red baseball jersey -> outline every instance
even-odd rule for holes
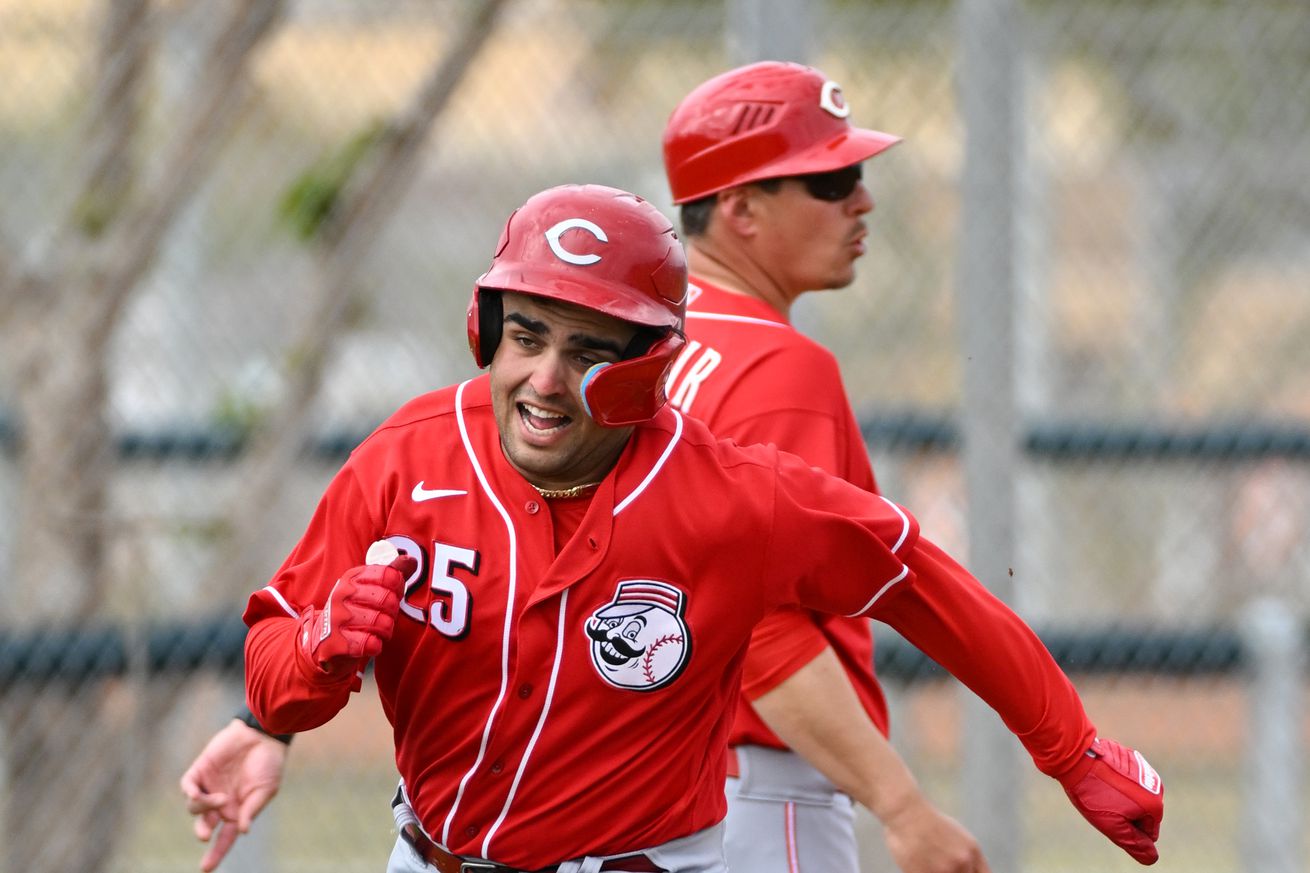
[[[772,444],[866,490],[876,492],[875,479],[864,442],[843,386],[837,361],[831,352],[794,329],[783,315],[759,298],[729,292],[693,275],[687,317],[688,346],[670,373],[669,394],[672,404],[704,421],[714,433],[743,445]],[[743,690],[729,744],[754,744],[783,749],[787,747],[755,712],[750,702],[780,684],[830,645],[871,719],[885,735],[889,726],[886,700],[873,672],[873,643],[869,621],[790,607],[772,613],[756,627],[744,667]]]
[[[380,698],[394,729],[397,765],[424,830],[452,851],[530,870],[588,854],[614,854],[654,846],[713,825],[725,815],[724,754],[750,631],[762,616],[785,603],[848,615],[888,613],[916,577],[904,560],[921,548],[914,519],[899,507],[766,446],[741,447],[715,438],[703,424],[667,406],[653,421],[637,427],[618,463],[595,492],[573,535],[557,551],[551,510],[502,455],[486,376],[412,400],[358,447],[328,487],[304,535],[269,585],[251,596],[246,612],[248,703],[266,729],[304,731],[328,721],[348,700],[353,679],[330,680],[297,656],[300,615],[325,603],[335,580],[383,536],[421,559],[407,583],[396,631],[374,663]]]
[[[833,354],[793,329],[782,315],[758,298],[734,294],[694,277],[687,319],[688,347],[671,372],[669,396],[682,410],[705,421],[714,433],[743,444],[770,443],[866,490],[876,492],[875,478]],[[933,553],[931,572],[916,564],[920,581],[898,598],[895,627],[913,643],[927,652],[994,708],[1024,743],[1039,769],[1052,774],[1075,759],[1063,756],[1084,750],[1095,736],[1064,675],[1055,669],[1044,646],[1028,626],[956,563],[925,542],[917,553]],[[729,741],[786,748],[748,703],[786,679],[829,645],[834,650],[871,719],[886,733],[888,724],[886,702],[872,670],[872,639],[868,620],[791,607],[773,612],[756,628],[744,667],[743,693]],[[1062,724],[1069,746],[1052,746],[1032,733],[1038,724]],[[1047,717],[1032,708],[1033,695],[1068,707]]]

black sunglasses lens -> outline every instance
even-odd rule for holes
[[[835,171],[804,175],[799,177],[812,197],[823,201],[836,202],[843,200],[851,194],[862,177],[862,165],[857,164]]]

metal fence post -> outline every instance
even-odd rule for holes
[[[815,16],[814,5],[804,0],[726,0],[725,42],[728,56],[733,64],[743,64],[763,60],[778,60],[808,62],[812,49]]]
[[[1306,654],[1303,643],[1302,626],[1289,602],[1265,597],[1252,602],[1240,617],[1245,654],[1249,659],[1250,683],[1247,700],[1247,729],[1242,838],[1243,868],[1251,873],[1299,873],[1306,869],[1300,857],[1304,819],[1301,783],[1305,755],[1298,738],[1303,715],[1302,682]]]
[[[957,287],[963,375],[962,418],[963,458],[968,497],[969,566],[981,581],[1002,600],[1013,603],[1014,585],[1016,492],[1019,464],[1014,333],[1021,181],[1019,170],[1024,126],[1018,6],[1015,0],[961,0],[958,9],[959,69],[956,76],[965,140]],[[992,869],[1018,871],[1022,854],[1019,746],[997,717],[971,693],[964,699],[962,818],[980,842]]]

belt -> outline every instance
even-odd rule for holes
[[[740,766],[738,753],[736,747],[730,746],[727,748],[726,761],[727,770],[726,776],[730,778],[740,778]]]
[[[523,871],[488,861],[466,859],[446,851],[427,837],[417,825],[408,824],[400,829],[401,836],[414,850],[423,861],[441,873],[556,873],[559,865],[554,865],[534,871]],[[670,873],[645,855],[639,853],[630,855],[605,859],[597,870],[629,873]]]

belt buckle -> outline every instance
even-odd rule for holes
[[[461,860],[459,869],[459,873],[493,873],[498,870],[505,870],[502,866],[493,862]]]

